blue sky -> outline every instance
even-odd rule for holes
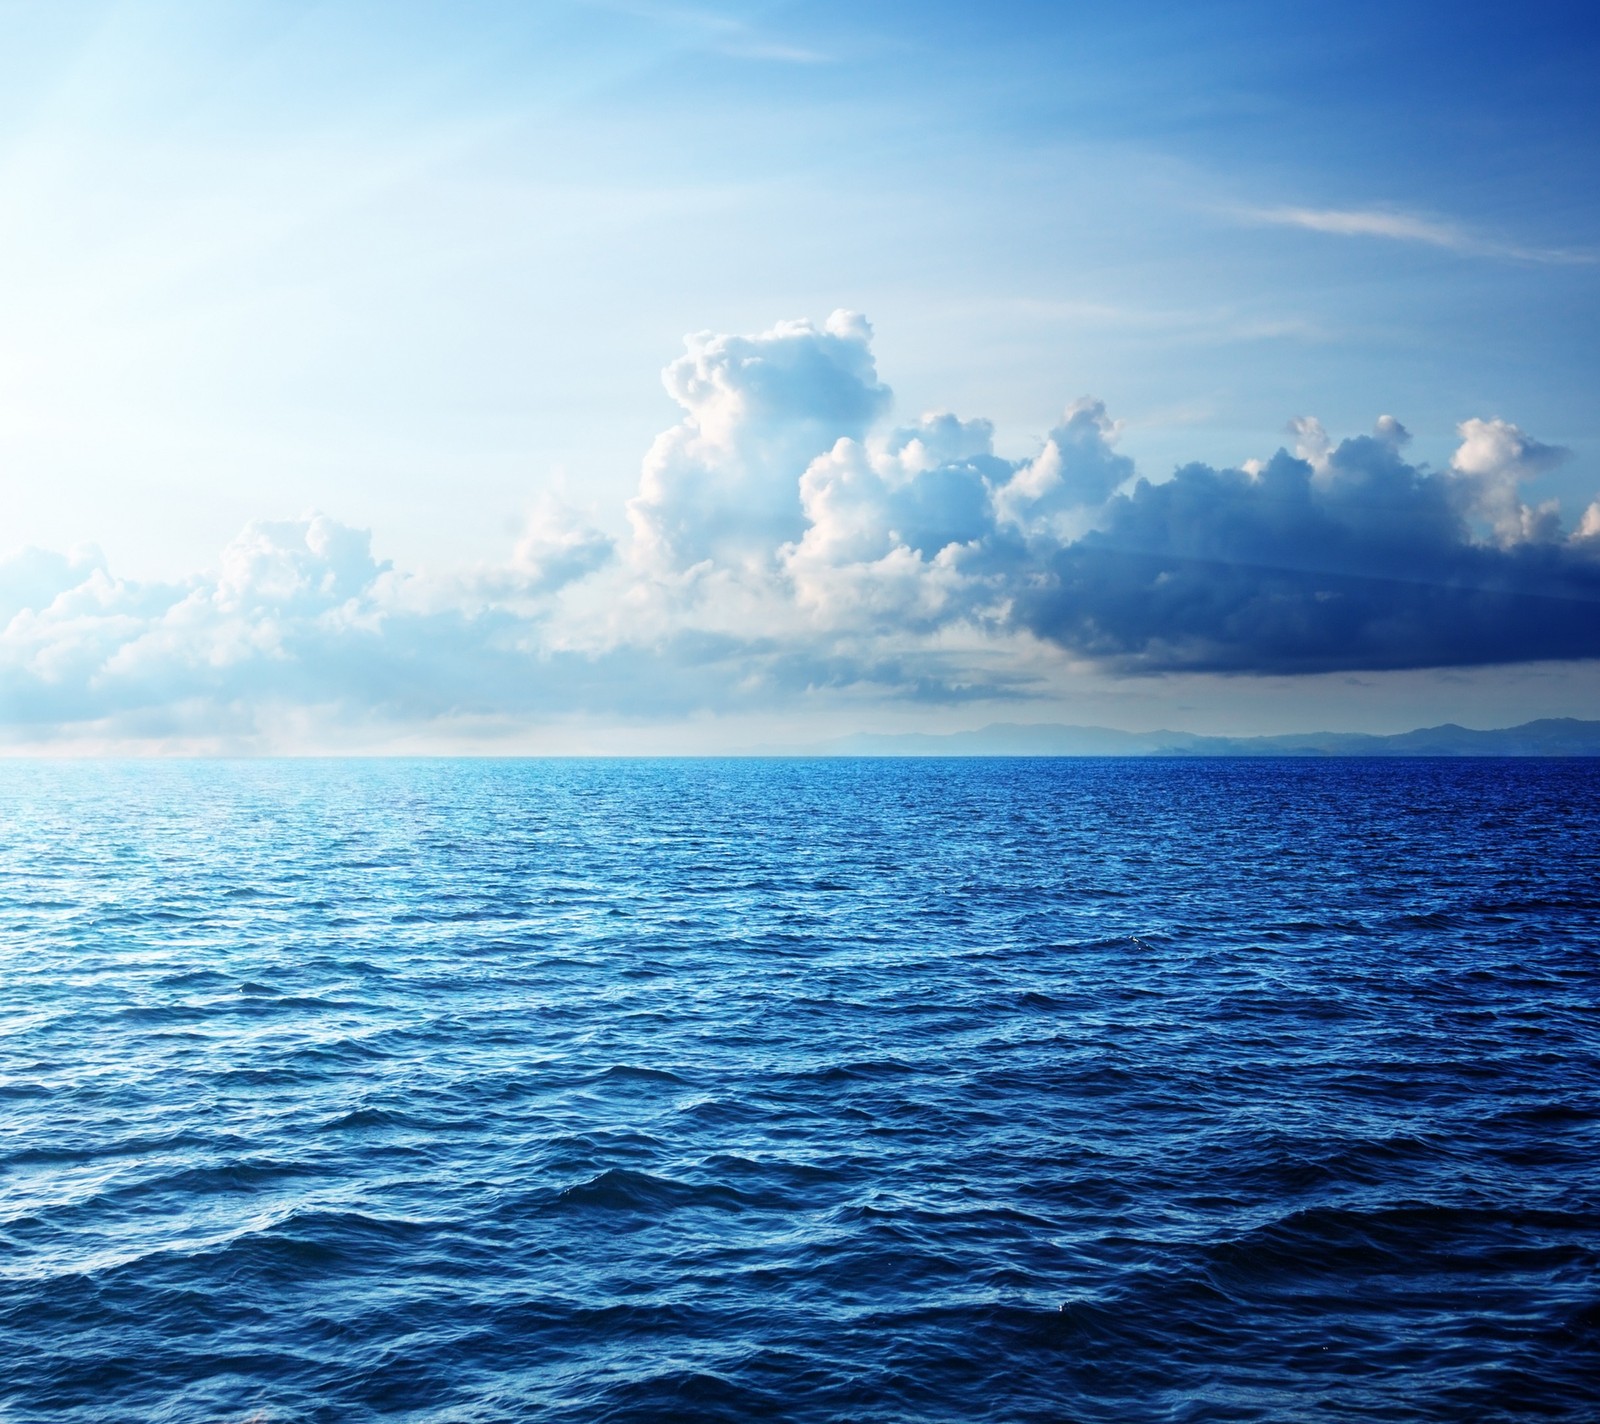
[[[971,726],[994,717],[1241,731],[1504,721],[1593,710],[1600,639],[1585,512],[1600,492],[1597,26],[1577,5],[1124,5],[169,4],[0,4],[0,665],[0,731],[17,747],[655,749],[791,743],[864,728]],[[1072,463],[1121,475],[1088,506],[1063,503]],[[944,410],[969,425],[903,453],[922,415]],[[746,381],[745,357],[799,372],[788,385]],[[682,383],[697,371],[741,407],[736,418]],[[1265,476],[1281,446],[1301,463]]]

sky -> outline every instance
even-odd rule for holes
[[[1600,25],[1579,5],[1165,3],[653,4],[644,0],[0,3],[0,749],[28,752],[689,752],[805,748],[860,731],[954,730],[1007,720],[1246,734],[1600,716],[1600,107],[1593,103]]]

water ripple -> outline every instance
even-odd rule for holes
[[[1589,762],[1106,762],[349,762],[0,765],[0,1420],[33,1421],[808,1421],[1595,1420],[1600,1401],[1600,764]]]

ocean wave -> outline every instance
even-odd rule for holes
[[[1600,764],[885,763],[293,763],[185,769],[206,797],[206,820],[163,816],[139,769],[59,784],[59,850],[101,870],[0,893],[0,927],[14,947],[0,1054],[0,1417],[27,1424],[451,1421],[879,1421],[1592,1420],[1599,1409],[1600,1031],[1595,1021]]]

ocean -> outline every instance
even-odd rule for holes
[[[1122,1421],[1600,1420],[1600,761],[1583,760],[395,760],[0,764],[0,1422],[38,1421]]]

